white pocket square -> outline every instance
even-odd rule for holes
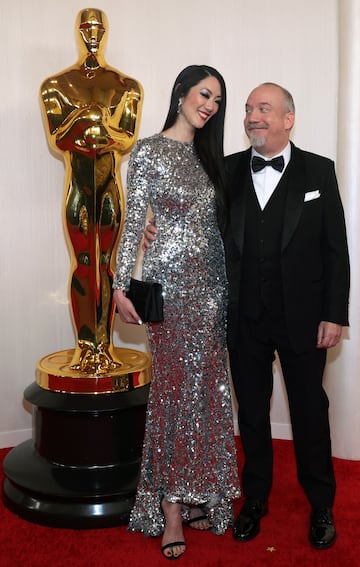
[[[305,202],[319,198],[321,195],[319,190],[313,190],[315,191],[310,191],[305,193],[304,199],[304,203]]]

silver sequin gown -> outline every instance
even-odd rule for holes
[[[233,430],[232,410],[226,354],[225,317],[227,293],[223,247],[217,223],[213,186],[197,158],[193,143],[182,143],[157,134],[137,142],[130,158],[127,183],[127,210],[122,237],[118,251],[114,288],[127,289],[144,227],[148,203],[152,206],[159,234],[156,241],[145,255],[142,278],[161,281],[164,291],[164,323],[147,324],[152,357],[152,381],[150,391],[140,479],[135,504],[130,517],[129,529],[153,536],[161,534],[164,529],[164,518],[159,505],[164,494],[169,501],[202,506],[209,515],[215,533],[222,534],[232,522],[232,501],[240,495]],[[190,511],[184,505],[183,514],[185,520]]]

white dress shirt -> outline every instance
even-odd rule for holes
[[[262,211],[264,209],[281,178],[290,160],[291,154],[291,148],[290,141],[283,151],[273,157],[284,156],[284,168],[282,172],[275,170],[272,166],[267,166],[257,172],[253,172],[251,169],[252,178],[257,198]],[[260,157],[264,159],[265,158],[253,148],[252,150],[251,157],[256,156]]]

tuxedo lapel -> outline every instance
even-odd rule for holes
[[[303,157],[301,151],[295,147],[293,143],[291,143],[291,158],[281,181],[287,184],[287,196],[285,209],[284,222],[282,237],[282,251],[286,248],[298,224],[304,204],[304,200],[306,184],[305,166]]]
[[[241,252],[243,248],[245,223],[246,201],[246,196],[248,192],[249,183],[251,183],[250,164],[251,148],[238,155],[237,161],[229,180],[229,186],[230,196],[229,200],[230,206],[230,219],[232,236],[236,244]]]

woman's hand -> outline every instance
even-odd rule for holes
[[[120,318],[124,323],[141,325],[142,321],[137,313],[131,300],[126,297],[124,290],[114,290],[113,296]]]
[[[155,221],[154,217],[153,217],[149,219],[148,223],[145,228],[143,235],[143,243],[142,247],[145,252],[151,247],[152,242],[156,240],[158,232],[158,229],[156,228]]]

